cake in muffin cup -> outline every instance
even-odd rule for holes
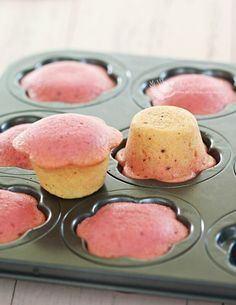
[[[188,228],[176,218],[176,213],[169,207],[156,203],[142,203],[142,204],[130,202],[117,202],[108,204],[99,209],[95,215],[86,218],[76,226],[76,232],[79,237],[86,242],[89,253],[95,256],[103,258],[113,258],[124,257],[148,260],[163,256],[170,250],[173,245],[183,240],[188,236],[189,232]]]
[[[12,127],[8,129],[0,134],[0,167],[17,167],[31,170],[32,166],[30,161],[28,155],[22,152],[17,151],[13,146],[13,141],[19,134],[27,129],[31,124],[21,124]]]
[[[152,84],[146,89],[145,94],[150,97],[153,106],[162,105],[177,106],[185,109],[196,115],[207,115],[216,113],[224,109],[228,105],[232,103],[236,103],[236,92],[235,92],[232,84],[227,80],[202,74],[184,74],[171,77],[161,82]]]
[[[59,61],[50,63],[36,69],[28,73],[21,79],[20,84],[25,90],[29,98],[34,101],[41,102],[62,102],[70,104],[77,104],[90,102],[95,99],[103,93],[110,90],[117,85],[114,81],[103,67],[98,65],[67,60],[68,61]]]
[[[22,193],[18,193],[6,190],[1,189],[0,192],[0,244],[8,243],[16,240],[22,236],[26,232],[31,229],[35,228],[43,224],[46,220],[45,216],[37,207],[38,203],[35,198],[27,194]]]
[[[154,179],[165,182],[173,183],[186,181],[193,178],[202,171],[215,165],[216,161],[212,156],[207,153],[207,149],[202,140],[201,134],[195,117],[188,111],[179,107],[169,106],[155,106],[146,109],[136,114],[132,121],[128,136],[127,142],[125,148],[118,151],[116,158],[123,168],[123,174],[131,178],[138,179]]]

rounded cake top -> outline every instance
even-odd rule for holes
[[[182,108],[173,106],[155,106],[144,109],[135,115],[132,121],[131,127],[133,126],[144,129],[146,128],[151,129],[156,129],[164,131],[164,130],[169,131],[179,131],[183,130],[184,131],[188,130],[190,126],[197,127],[197,122],[194,116],[188,111]]]
[[[82,167],[94,165],[106,159],[109,154],[111,149],[119,144],[122,139],[121,133],[116,129],[109,126],[102,120],[96,117],[69,113],[65,114],[58,114],[44,118],[32,124],[26,131],[22,133],[13,141],[13,145],[16,149],[29,155],[31,161],[39,166],[46,168],[57,168],[62,166],[73,165],[81,166]]]
[[[169,78],[160,83],[154,85],[147,88],[145,93],[151,98],[153,105],[171,105],[184,108],[195,114],[203,115],[216,113],[221,110],[230,103],[236,102],[236,94],[231,83],[227,80],[202,74],[183,74],[181,75],[177,75]]]
[[[187,227],[177,219],[174,211],[169,207],[154,203],[145,203],[139,204],[131,202],[114,202],[106,205],[100,208],[93,216],[85,218],[76,228],[76,232],[79,237],[87,242],[89,252],[93,255],[106,258],[119,257],[128,257],[140,259],[152,259],[163,255],[168,252],[173,244],[186,238],[189,232]]]
[[[34,101],[48,102],[55,101],[69,103],[80,103],[87,102],[94,99],[101,94],[115,86],[115,81],[110,77],[102,66],[76,61],[68,61],[58,61],[47,64],[30,72],[23,77],[21,81],[21,86],[27,91],[27,95]]]
[[[0,166],[14,166],[23,168],[28,169],[32,169],[32,167],[29,159],[28,156],[23,153],[16,151],[12,144],[13,139],[16,137],[22,132],[26,130],[31,124],[27,123],[28,124],[22,124],[14,126],[8,129],[0,134]]]

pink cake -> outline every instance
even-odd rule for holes
[[[83,167],[96,164],[104,160],[110,152],[111,148],[117,145],[121,142],[122,136],[118,130],[109,126],[102,120],[96,117],[70,113],[65,114],[60,114],[49,116],[34,123],[16,138],[13,142],[13,146],[20,152],[27,154],[33,162],[45,168],[56,168],[69,165],[77,165]]]
[[[233,89],[233,86],[226,80],[201,74],[184,74],[169,78],[161,83],[152,86],[147,89],[145,93],[149,96],[153,105],[168,105],[177,106],[185,109],[196,115],[203,115],[212,114],[220,111],[230,104],[236,102],[236,93]]]
[[[0,190],[0,243],[7,243],[15,240],[19,238],[23,234],[27,231],[43,224],[46,220],[45,216],[42,212],[38,210],[37,205],[37,200],[33,197],[29,195],[21,193],[17,193],[5,190]]]
[[[17,125],[12,127],[5,131],[0,134],[0,166],[3,167],[18,167],[26,169],[32,169],[32,167],[28,157],[25,153],[16,151],[12,144],[13,140],[22,132],[26,130],[31,124],[20,124],[22,125]]]
[[[35,101],[42,102],[49,102],[54,101],[75,104],[79,104],[93,100],[105,92],[111,89],[116,85],[114,80],[110,78],[106,71],[103,67],[97,65],[79,62],[77,61],[60,61],[47,64],[26,74],[21,81],[21,85],[25,90],[30,98]]]
[[[180,222],[176,219],[176,215],[174,211],[168,207],[158,204],[150,203],[140,204],[136,204],[129,202],[116,202],[104,206],[93,216],[87,218],[80,223],[76,228],[76,232],[79,237],[86,242],[88,250],[92,255],[104,258],[126,257],[140,259],[153,259],[161,256],[167,253],[174,244],[186,238],[189,233],[187,228]]]
[[[92,194],[103,186],[105,180],[111,149],[118,145],[122,139],[122,134],[117,130],[109,126],[101,119],[91,116],[67,113],[55,115],[42,119],[31,125],[26,131],[22,133],[14,140],[13,144],[17,151],[23,152],[28,155],[41,186],[52,194],[62,198],[80,198]]]

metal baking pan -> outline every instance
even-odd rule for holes
[[[124,291],[230,302],[236,302],[236,195],[235,159],[236,145],[236,103],[213,115],[197,116],[203,141],[217,161],[216,166],[201,173],[191,181],[172,184],[149,180],[135,180],[123,176],[114,157],[117,150],[124,146],[132,117],[143,108],[150,106],[150,102],[144,93],[144,89],[150,81],[164,80],[170,76],[185,73],[202,73],[227,79],[235,86],[236,65],[144,57],[71,51],[60,51],[36,55],[16,62],[4,72],[0,81],[0,101],[1,105],[0,124],[1,132],[12,126],[22,123],[33,122],[41,118],[55,113],[66,112],[94,115],[104,119],[108,124],[117,128],[123,132],[124,140],[119,147],[112,152],[105,184],[99,191],[92,195],[81,199],[65,200],[49,194],[39,186],[33,171],[16,168],[0,168],[0,184],[1,188],[28,193],[36,197],[39,203],[39,208],[48,216],[45,224],[26,233],[16,241],[0,245],[0,276],[5,277],[59,283]],[[106,203],[129,200],[138,204],[155,201],[171,207],[189,228],[190,233],[187,239],[177,244],[165,255],[156,259],[145,261],[125,258],[115,259],[104,259],[95,257],[88,253],[84,244],[75,234],[75,227],[83,218],[93,214]],[[50,103],[40,103],[31,101],[19,84],[19,80],[25,73],[50,62],[64,59],[95,63],[104,66],[110,75],[116,79],[117,86],[90,103],[78,105],[70,105],[56,102]]]

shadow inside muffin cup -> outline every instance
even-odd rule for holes
[[[207,69],[205,70],[192,67],[175,67],[175,68],[164,71],[163,71],[155,78],[149,79],[147,80],[141,85],[143,93],[145,94],[146,90],[150,87],[157,84],[157,85],[162,83],[168,79],[172,77],[181,75],[192,74],[205,75],[221,79],[226,80],[230,83],[231,83],[233,91],[234,90],[236,90],[235,75],[230,72],[222,70],[214,69]]]
[[[230,259],[229,260],[232,265],[236,266],[236,239],[230,250],[230,254],[229,255]]]
[[[208,65],[200,64],[196,63],[188,66],[184,62],[182,66],[174,63],[166,65],[166,69],[163,67],[157,68],[153,70],[146,73],[138,79],[135,84],[133,90],[133,95],[136,102],[141,108],[146,108],[154,105],[153,104],[151,99],[146,93],[147,89],[153,86],[158,85],[164,84],[166,80],[170,78],[175,76],[191,74],[204,75],[214,77],[220,79],[225,80],[230,83],[232,87],[232,91],[236,91],[236,67],[235,69],[231,67],[218,65],[219,64],[213,64],[208,67]],[[227,105],[222,109],[214,113],[206,114],[194,114],[197,119],[203,119],[214,118],[219,116],[223,116],[236,111],[236,98],[231,104]]]
[[[19,246],[38,239],[42,237],[50,231],[54,227],[58,220],[60,215],[60,208],[57,202],[53,196],[49,196],[44,194],[41,189],[38,183],[28,180],[17,177],[0,177],[0,189],[9,191],[17,193],[21,193],[32,196],[38,202],[37,206],[38,210],[44,214],[45,218],[45,222],[33,228],[28,230],[20,235],[18,239],[8,242],[4,243],[0,243],[0,250],[2,250]]]
[[[144,196],[144,192],[140,190],[134,192],[136,196],[142,195],[139,197],[134,197],[130,195],[133,194],[133,190],[124,190],[124,192],[120,191],[113,191],[112,195],[108,196],[103,194],[97,195],[92,198],[84,200],[77,205],[64,217],[62,225],[62,234],[65,244],[76,254],[90,261],[104,265],[124,267],[131,266],[136,267],[155,263],[156,264],[172,259],[188,250],[198,239],[201,233],[202,227],[202,222],[199,213],[188,203],[180,199],[170,195],[158,196]],[[168,252],[161,256],[150,259],[139,259],[127,257],[106,258],[98,257],[89,253],[86,241],[82,240],[76,233],[77,226],[85,219],[94,215],[104,206],[110,204],[114,204],[117,202],[129,202],[135,205],[149,203],[161,205],[171,208],[176,213],[176,219],[186,226],[188,230],[188,236],[184,239],[172,245]]]
[[[226,253],[229,258],[229,263],[236,267],[236,224],[225,228],[220,232],[219,233],[217,237],[217,245]]]
[[[29,73],[46,65],[49,64],[63,61],[78,62],[86,64],[90,64],[102,67],[106,72],[107,74],[115,83],[117,85],[119,81],[119,76],[115,73],[113,68],[111,64],[107,63],[104,61],[97,59],[93,59],[89,58],[89,59],[84,58],[80,59],[79,60],[74,58],[68,57],[53,57],[55,58],[51,58],[44,60],[40,61],[34,64],[34,66],[30,68],[17,73],[16,78],[20,86],[23,77],[27,75]]]
[[[172,183],[151,179],[136,179],[127,177],[123,173],[123,168],[116,159],[116,155],[118,151],[125,147],[128,135],[129,129],[123,130],[123,137],[124,139],[119,146],[114,149],[111,154],[111,160],[109,168],[108,173],[115,178],[124,182],[138,186],[149,187],[154,188],[158,187],[165,188],[170,188],[183,187],[189,185],[193,185],[206,180],[214,176],[223,170],[229,160],[231,153],[231,149],[229,143],[220,135],[211,129],[200,126],[200,130],[203,142],[206,145],[208,154],[212,156],[216,161],[216,165],[212,167],[202,171],[195,177],[193,179],[182,182],[176,183]]]
[[[9,119],[0,123],[0,132],[3,132],[14,126],[24,124],[33,123],[41,119],[43,117],[32,115],[19,115],[21,116],[16,116]]]
[[[69,109],[85,107],[91,106],[95,104],[110,100],[110,99],[118,94],[123,88],[125,84],[127,79],[126,70],[121,66],[113,59],[108,57],[103,59],[103,56],[98,56],[94,58],[90,56],[77,54],[70,56],[70,52],[55,52],[55,56],[49,56],[41,54],[41,56],[36,56],[33,63],[30,57],[27,65],[27,58],[26,58],[20,62],[12,69],[14,71],[9,76],[8,83],[10,91],[18,98],[23,101],[27,103],[38,107],[55,109]],[[27,74],[48,64],[62,61],[78,62],[83,63],[92,64],[103,68],[107,74],[107,75],[115,84],[115,86],[105,91],[93,99],[79,103],[73,103],[65,102],[58,100],[39,101],[31,99],[28,92],[23,88],[21,84],[22,80]]]

